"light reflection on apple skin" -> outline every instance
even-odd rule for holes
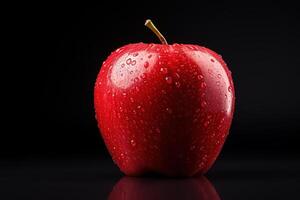
[[[211,182],[203,176],[193,178],[185,179],[173,179],[151,178],[124,177],[120,179],[114,187],[109,196],[108,200],[160,200],[164,199],[180,200],[184,199],[195,200],[221,200],[217,192]]]

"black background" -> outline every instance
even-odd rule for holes
[[[122,45],[139,42],[158,42],[157,38],[143,25],[145,19],[151,18],[164,34],[170,43],[189,43],[202,45],[212,49],[222,55],[232,72],[236,91],[236,109],[231,134],[224,148],[224,153],[256,153],[270,156],[280,154],[291,155],[299,152],[298,144],[300,127],[299,120],[300,102],[299,87],[300,61],[298,48],[300,40],[298,8],[295,3],[257,2],[224,3],[203,1],[170,3],[164,2],[105,2],[96,4],[80,3],[55,3],[50,1],[46,3],[31,3],[12,5],[5,21],[7,26],[4,31],[8,35],[2,39],[9,44],[6,52],[12,53],[7,68],[12,70],[8,80],[3,84],[8,94],[4,96],[10,106],[3,105],[6,112],[4,124],[9,126],[8,131],[3,127],[1,151],[2,156],[85,154],[107,155],[94,118],[93,101],[93,85],[102,63],[111,52]],[[3,79],[8,78],[3,72]]]
[[[297,3],[268,1],[251,2],[183,1],[161,2],[149,1],[100,1],[96,3],[43,1],[39,2],[13,3],[3,7],[2,44],[4,62],[1,67],[2,103],[1,108],[2,122],[0,138],[0,180],[6,180],[6,195],[17,194],[21,197],[35,196],[44,199],[61,197],[83,199],[94,196],[96,200],[105,198],[115,183],[122,175],[110,159],[99,133],[94,115],[93,104],[93,89],[95,80],[102,63],[113,50],[128,43],[145,42],[145,43],[158,42],[157,38],[144,25],[144,21],[150,17],[170,43],[190,43],[205,46],[221,54],[232,72],[236,94],[236,105],[233,123],[230,134],[219,159],[209,175],[223,199],[246,199],[257,198],[256,194],[261,193],[261,199],[294,196],[298,190],[294,183],[299,176],[300,104],[299,84],[300,66],[299,46],[300,39],[299,7]]]

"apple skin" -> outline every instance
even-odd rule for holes
[[[186,179],[162,179],[148,178],[126,177],[122,178],[114,187],[110,194],[108,198],[110,200],[154,200],[163,200],[167,199],[178,200],[186,199],[193,200],[221,200],[217,192],[214,187],[204,176],[194,178]]]
[[[205,173],[213,164],[221,150],[229,131],[233,116],[235,96],[233,83],[230,72],[220,55],[206,48],[197,45],[179,44],[168,45],[162,44],[151,44],[137,43],[123,46],[112,53],[103,64],[96,80],[94,91],[94,105],[99,128],[107,148],[115,162],[126,175],[136,176],[151,172],[157,173],[168,176],[191,176]]]

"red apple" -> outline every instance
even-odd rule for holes
[[[97,121],[104,141],[114,161],[126,175],[139,175],[149,172],[154,172],[170,176],[190,176],[201,173],[205,173],[213,164],[221,150],[229,131],[233,115],[234,105],[234,89],[231,74],[221,56],[209,49],[197,45],[181,44],[168,45],[163,37],[157,30],[151,22],[147,21],[147,25],[159,36],[163,44],[148,44],[140,43],[123,46],[112,53],[103,64],[97,78],[94,90],[94,101]]]
[[[196,178],[186,179],[162,179],[146,178],[126,177],[122,178],[114,187],[108,198],[110,200],[164,200],[168,199],[177,200],[187,199],[192,200],[221,200],[218,194],[213,186],[205,177],[201,176]]]

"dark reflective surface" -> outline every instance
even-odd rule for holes
[[[114,187],[112,191],[109,196],[109,200],[141,200],[139,199],[148,200],[159,200],[168,199],[179,200],[183,199],[196,200],[220,200],[219,196],[213,186],[206,178],[202,176],[202,177],[191,178],[187,179],[172,179],[150,178],[145,178],[125,177],[120,180]]]
[[[0,199],[98,199],[198,199],[299,199],[300,184],[300,163],[297,157],[293,158],[276,158],[272,159],[256,158],[249,158],[245,159],[237,158],[226,159],[220,158],[210,172],[204,177],[199,177],[187,179],[171,179],[155,177],[136,178],[123,176],[111,160],[102,160],[97,158],[85,159],[25,159],[17,161],[10,160],[4,161],[0,161]]]

